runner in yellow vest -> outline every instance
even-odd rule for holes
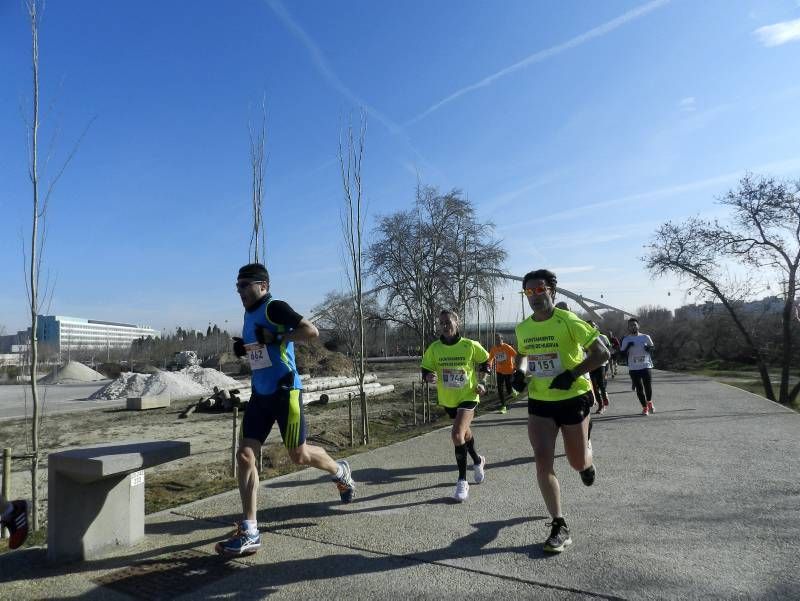
[[[528,435],[534,452],[538,484],[549,513],[552,517],[551,532],[544,545],[544,551],[557,553],[572,542],[569,529],[561,511],[560,487],[553,468],[557,435],[561,432],[568,461],[572,468],[578,471],[584,484],[591,487],[596,476],[589,436],[589,413],[594,401],[590,381],[583,375],[604,364],[610,354],[598,339],[598,330],[580,319],[574,313],[556,308],[554,304],[557,282],[556,275],[548,270],[541,269],[527,273],[523,279],[523,290],[533,311],[532,315],[516,327],[518,360],[513,382],[515,389],[521,391],[526,387],[525,375],[520,369],[523,357],[527,359],[528,384]]]
[[[432,343],[425,351],[421,365],[423,379],[429,383],[436,383],[438,402],[454,421],[451,432],[459,474],[453,497],[458,503],[468,499],[469,484],[466,479],[467,453],[473,459],[474,484],[480,484],[485,478],[486,457],[478,455],[470,426],[480,396],[486,394],[486,379],[488,375],[488,353],[478,342],[461,337],[458,330],[459,318],[454,311],[442,310],[439,320],[440,339]]]

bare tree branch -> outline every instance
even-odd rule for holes
[[[655,277],[671,273],[687,279],[696,287],[705,291],[724,306],[756,360],[767,398],[785,404],[792,401],[798,392],[789,390],[789,376],[793,345],[791,332],[800,258],[800,183],[779,182],[771,178],[756,178],[749,173],[741,179],[737,189],[729,191],[719,202],[731,209],[731,224],[710,223],[693,217],[680,225],[665,222],[657,230],[644,260],[648,269]],[[756,332],[750,332],[743,323],[738,307],[747,294],[754,291],[749,281],[737,289],[740,297],[736,298],[736,283],[720,272],[720,265],[727,260],[757,268],[760,277],[773,277],[779,281],[783,292],[781,381],[779,395],[774,395],[766,358]]]
[[[251,178],[251,196],[252,226],[249,251],[250,261],[255,262],[263,262],[266,266],[266,238],[263,220],[264,184],[266,164],[266,124],[267,120],[266,97],[264,94],[261,103],[261,121],[260,128],[256,130],[251,119],[249,126],[249,131]]]

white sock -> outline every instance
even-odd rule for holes
[[[343,477],[344,473],[344,469],[342,464],[337,463],[337,471],[335,476],[337,479],[341,479]]]
[[[246,533],[251,534],[258,534],[258,524],[256,520],[243,520],[242,524]]]

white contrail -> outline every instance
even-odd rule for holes
[[[264,0],[291,34],[306,48],[314,65],[334,89],[356,106],[362,107],[366,113],[373,117],[391,133],[404,142],[410,151],[416,158],[418,162],[440,177],[447,179],[443,172],[425,158],[412,142],[403,127],[366,102],[346,85],[331,67],[320,49],[314,41],[297,22],[293,19],[280,0]]]
[[[303,45],[309,53],[314,64],[318,70],[333,87],[353,104],[364,108],[367,113],[373,116],[393,133],[400,133],[402,128],[379,111],[367,103],[347,86],[343,82],[329,65],[325,57],[319,48],[311,38],[291,16],[279,0],[265,0],[267,4],[279,18],[284,25]]]
[[[609,200],[597,202],[541,216],[529,221],[517,221],[509,225],[497,229],[505,230],[553,221],[557,221],[584,216],[593,210],[612,206],[625,205],[635,201],[645,201],[674,196],[679,194],[703,189],[709,187],[720,186],[739,179],[748,171],[758,174],[763,173],[780,175],[800,170],[800,156],[789,159],[760,165],[753,168],[734,171],[700,180],[630,195]]]
[[[560,44],[540,51],[475,83],[458,90],[430,107],[404,124],[406,126],[411,125],[425,118],[445,105],[470,92],[489,85],[501,78],[535,63],[541,62],[593,39],[600,37],[634,20],[639,18],[668,3],[671,0],[653,0],[618,17]]]

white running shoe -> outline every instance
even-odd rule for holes
[[[485,473],[486,459],[484,456],[480,456],[480,463],[473,465],[474,475],[474,483],[479,484],[483,482],[485,478]]]
[[[468,497],[469,487],[469,483],[465,480],[459,479],[456,485],[455,490],[452,497],[455,501],[460,502],[466,501]]]

